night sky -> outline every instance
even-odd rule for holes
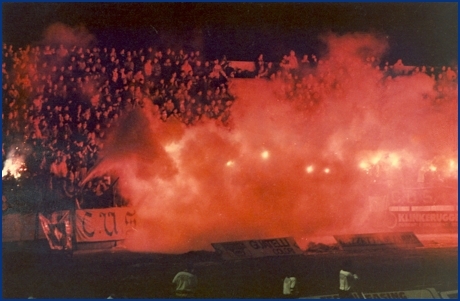
[[[330,31],[337,33],[360,32],[370,32],[389,37],[390,51],[384,59],[393,63],[400,57],[406,65],[442,65],[457,63],[458,27],[458,6],[457,2],[443,3],[393,3],[231,3],[125,3],[121,2],[107,3],[46,3],[2,3],[3,23],[3,42],[19,46],[38,43],[43,37],[43,33],[48,26],[57,22],[73,27],[82,25],[95,36],[100,46],[123,47],[134,49],[145,46],[200,48],[209,60],[226,54],[229,60],[254,60],[259,53],[264,53],[268,59],[277,61],[292,48],[300,56],[304,53],[315,53],[320,55],[324,48],[317,38],[319,34]]]

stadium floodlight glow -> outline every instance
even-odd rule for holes
[[[330,171],[330,169],[329,168],[325,168],[324,171],[327,175]]]
[[[433,172],[437,170],[436,166],[432,165],[430,165],[429,169]]]
[[[307,173],[311,173],[315,170],[314,169],[313,165],[310,165],[306,167],[306,171]]]
[[[230,161],[227,162],[226,165],[227,166],[229,167],[234,165],[234,162],[230,160]]]

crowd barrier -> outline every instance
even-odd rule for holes
[[[124,240],[128,232],[136,228],[136,213],[134,209],[126,207],[112,207],[114,208],[76,210],[72,211],[68,210],[58,211],[48,214],[36,213],[38,214],[10,214],[2,216],[2,242],[15,242],[47,239],[51,249],[63,249],[72,248],[72,242],[82,244]]]
[[[425,288],[427,289],[412,290],[381,292],[367,293],[369,292],[352,292],[354,299],[458,299],[458,290],[449,291],[443,292],[439,292],[433,288]],[[338,294],[327,295],[314,296],[299,298],[302,299],[339,299]]]

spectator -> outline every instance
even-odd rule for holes
[[[235,99],[228,91],[228,79],[232,71],[225,56],[222,60],[206,61],[198,49],[187,54],[182,49],[176,53],[169,48],[163,53],[150,47],[147,51],[141,50],[97,48],[68,48],[63,45],[55,47],[49,45],[15,49],[4,44],[2,69],[3,149],[8,149],[15,143],[25,143],[33,149],[26,159],[31,178],[46,174],[46,178],[53,182],[53,189],[63,188],[55,186],[66,185],[71,177],[82,181],[86,176],[87,172],[95,163],[107,131],[118,117],[137,106],[142,108],[145,101],[153,102],[158,118],[165,121],[169,118],[176,118],[189,126],[213,117],[220,125],[232,127],[231,108]],[[330,72],[314,73],[319,61],[315,55],[304,55],[299,66],[293,50],[284,57],[280,64],[267,63],[262,53],[256,60],[257,77],[265,79],[283,79],[284,88],[279,92],[307,110],[311,110],[322,104],[322,95],[341,89]],[[414,71],[426,73],[435,80],[436,96],[433,96],[433,103],[444,101],[456,90],[457,69],[445,65],[440,69],[423,66]],[[399,66],[397,61],[394,67],[385,62],[383,77]],[[97,95],[88,102],[88,91],[94,86]],[[379,64],[376,58],[368,57],[365,62],[370,65]],[[321,66],[327,68],[327,60]],[[344,78],[346,73],[339,73]],[[236,72],[237,76],[244,73]]]
[[[288,69],[292,72],[297,70],[299,66],[297,58],[294,50],[291,50],[288,59],[287,57],[288,65]]]
[[[197,278],[194,274],[194,269],[193,265],[188,265],[184,271],[178,272],[175,276],[172,281],[174,297],[179,298],[194,298],[198,282]]]
[[[283,284],[283,298],[289,299],[292,298],[297,298],[299,293],[298,288],[297,281],[296,277],[285,277]]]
[[[354,285],[358,279],[357,275],[351,272],[352,266],[352,261],[350,260],[345,260],[339,273],[339,298],[342,299],[353,299],[353,295],[352,294],[354,286]]]

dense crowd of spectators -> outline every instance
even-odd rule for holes
[[[142,109],[148,101],[153,104],[157,117],[164,121],[173,117],[188,126],[212,119],[221,126],[232,127],[231,109],[235,98],[228,89],[228,79],[238,77],[280,79],[285,83],[282,93],[287,97],[297,101],[300,109],[307,110],[316,106],[328,91],[337,91],[335,72],[314,72],[318,65],[327,66],[328,61],[322,61],[313,54],[298,59],[293,50],[278,62],[266,62],[262,53],[255,61],[255,70],[242,70],[234,67],[226,58],[209,60],[203,56],[199,50],[188,51],[167,49],[161,50],[152,48],[133,50],[95,47],[91,48],[56,46],[39,46],[14,49],[12,45],[2,45],[2,115],[3,133],[2,148],[3,170],[17,158],[24,158],[21,176],[16,178],[13,173],[2,174],[3,184],[3,211],[13,207],[16,211],[53,210],[74,208],[92,208],[127,205],[125,201],[118,196],[115,188],[116,180],[106,176],[96,178],[81,184],[98,159],[109,129],[114,126],[118,119],[137,107]],[[388,76],[421,72],[428,74],[436,80],[439,94],[434,101],[439,101],[450,91],[457,88],[457,70],[450,67],[435,68],[425,66],[406,69],[399,60],[394,66],[368,57],[365,63],[370,68],[376,68],[386,72]]]

